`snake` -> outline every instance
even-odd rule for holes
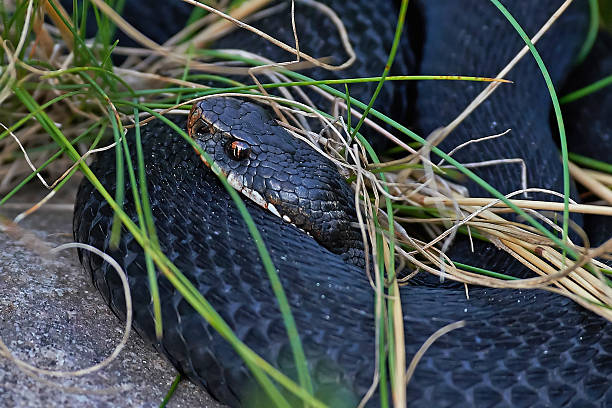
[[[233,187],[243,195],[245,205],[261,233],[292,310],[317,399],[332,407],[356,407],[372,386],[375,371],[376,339],[374,293],[364,272],[363,246],[355,222],[354,193],[333,163],[279,124],[270,108],[250,98],[211,97],[194,104],[189,117],[168,115],[212,158]],[[608,407],[612,406],[612,325],[567,298],[546,290],[515,290],[470,286],[468,299],[463,286],[419,275],[400,291],[407,356],[413,356],[430,335],[449,323],[464,320],[466,325],[437,339],[421,358],[405,391],[409,407]],[[297,381],[297,371],[283,318],[256,245],[229,194],[210,167],[174,129],[157,119],[140,129],[150,207],[160,248],[231,328],[239,340],[281,372]],[[86,179],[80,186],[76,200],[73,226],[75,239],[109,253],[126,272],[132,296],[134,328],[188,378],[228,406],[269,406],[270,402],[239,354],[185,299],[163,274],[157,271],[164,337],[155,337],[154,311],[144,251],[131,233],[123,228],[117,247],[110,244],[114,210]],[[528,185],[563,192],[563,174],[551,116],[550,96],[536,62],[528,54],[505,76],[514,83],[500,87],[439,145],[444,152],[475,138],[511,130],[510,135],[466,146],[452,156],[464,164],[509,157],[518,158],[526,164]],[[495,76],[525,45],[504,16],[489,1],[412,1],[392,73]],[[452,121],[486,86],[476,82],[422,81],[385,83],[374,106],[424,135]],[[601,77],[612,64],[610,37],[601,33],[585,65],[569,76],[589,28],[588,2],[577,0],[564,11],[536,45],[556,87],[571,90],[589,83],[585,72]],[[323,1],[342,18],[356,53],[356,63],[341,72],[312,68],[307,74],[322,79],[380,75],[386,64],[398,11],[393,1]],[[571,150],[587,144],[604,160],[609,160],[610,152],[610,94],[601,91],[565,106]],[[296,25],[302,51],[341,62],[346,58],[335,25],[308,1],[296,2]],[[181,3],[163,3],[169,12],[127,1],[125,17],[157,42],[169,36],[169,15],[179,27],[185,23],[191,7]],[[474,253],[461,235],[448,250],[450,258],[517,276],[529,276],[525,267],[491,243],[475,241]],[[80,250],[79,259],[109,306],[123,320],[127,311],[120,278],[104,260]],[[563,3],[557,0],[526,1],[502,1],[531,37]],[[289,61],[294,57],[253,34],[238,30],[214,43],[217,48],[243,48],[277,61]],[[505,194],[521,188],[519,163],[476,168],[475,172]],[[285,7],[250,23],[289,44],[293,38],[288,2],[276,2]],[[115,194],[117,170],[113,151],[98,154],[90,168],[110,194]],[[600,240],[610,235],[609,220],[572,216],[577,225],[597,225]],[[130,188],[144,186],[127,181],[123,210],[137,223],[138,213]],[[351,96],[367,101],[377,84],[350,86]],[[125,135],[133,163],[137,163],[135,132]],[[465,184],[472,196],[489,195],[470,180]],[[313,91],[309,95],[322,107],[334,104]],[[534,199],[556,200],[543,193],[530,193]],[[380,398],[375,394],[365,406],[379,406]],[[363,132],[376,147],[386,143]],[[287,402],[298,405],[299,399],[287,391]],[[579,200],[577,187],[572,184],[572,198]]]

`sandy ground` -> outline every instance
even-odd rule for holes
[[[49,206],[43,208],[20,223],[20,232],[16,235],[0,231],[0,337],[16,357],[41,368],[67,371],[85,368],[101,361],[111,353],[122,337],[124,326],[111,312],[80,266],[74,249],[67,250],[54,257],[44,256],[41,247],[52,247],[71,241],[72,207],[75,187],[66,189],[61,197],[54,197]],[[81,377],[35,379],[20,370],[15,363],[0,355],[0,406],[5,407],[155,407],[160,404],[176,374],[175,368],[133,332],[120,356],[101,371]],[[182,381],[168,406],[173,407],[221,407],[204,391],[187,381]],[[26,207],[20,203],[33,203],[45,193],[41,190],[29,188],[26,192],[10,200],[5,207],[0,207],[0,225],[4,225]]]

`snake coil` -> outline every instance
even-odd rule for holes
[[[267,245],[291,305],[314,384],[315,396],[331,406],[355,406],[371,385],[374,370],[375,340],[373,294],[361,267],[347,260],[345,253],[355,247],[350,226],[338,226],[330,210],[350,214],[350,202],[343,198],[347,188],[337,183],[326,164],[303,146],[294,147],[273,124],[266,109],[232,100],[216,101],[200,108],[207,121],[188,128],[214,137],[197,141],[217,160],[228,164],[225,172],[255,200],[245,202]],[[425,354],[406,390],[410,407],[612,406],[612,325],[557,294],[539,290],[519,291],[473,287],[467,300],[462,287],[425,282],[402,289],[406,352],[411,357],[433,332],[452,321],[466,320],[466,326],[439,339]],[[161,250],[179,268],[247,346],[290,377],[297,378],[287,334],[270,285],[250,235],[227,192],[184,140],[168,127],[155,120],[141,130],[150,203]],[[89,183],[82,182],[75,205],[74,234],[77,241],[96,246],[113,256],[128,273],[134,308],[134,327],[182,372],[226,405],[239,406],[264,401],[248,369],[227,342],[193,309],[163,275],[158,274],[164,332],[161,342],[154,338],[153,311],[143,251],[130,233],[124,230],[117,248],[108,246],[114,212]],[[492,3],[474,0],[451,1],[421,0],[411,7],[407,33],[393,68],[399,73],[496,75],[524,44]],[[550,102],[544,81],[534,61],[527,56],[508,74],[514,85],[501,87],[439,145],[445,152],[468,140],[513,128],[509,136],[465,147],[454,155],[459,162],[470,163],[510,157],[523,159],[528,169],[528,185],[562,191],[561,165],[549,122]],[[483,89],[479,83],[423,81],[415,85],[385,84],[375,107],[408,121],[424,135],[449,122]],[[328,0],[328,4],[343,17],[358,57],[356,64],[340,74],[314,70],[308,74],[319,78],[373,76],[381,73],[392,42],[395,14],[392,2]],[[556,85],[565,79],[584,38],[588,22],[587,1],[576,0],[537,45]],[[341,48],[332,24],[306,3],[296,6],[297,27],[303,49],[316,57]],[[81,251],[80,260],[109,305],[120,316],[126,315],[121,283],[109,266]],[[525,268],[493,246],[478,242],[474,256],[460,240],[451,250],[450,256],[476,265],[521,275]],[[503,2],[531,36],[561,4],[561,0],[524,1]],[[253,35],[237,32],[219,41],[218,48],[248,48],[279,62],[292,58]],[[519,166],[503,165],[478,169],[478,173],[504,194],[520,188]],[[113,153],[100,153],[91,169],[112,195],[116,172]],[[271,15],[253,23],[288,44],[294,38],[289,22]],[[336,254],[325,247],[326,233],[304,234],[313,219],[330,222],[331,241],[348,243]],[[600,116],[581,123],[582,129],[599,125],[600,134],[610,134],[610,121]],[[156,39],[163,14],[157,10],[142,29]],[[261,208],[253,192],[267,187],[266,203],[272,202],[280,217]],[[367,100],[376,84],[350,90],[358,99]],[[123,209],[134,221],[138,220],[131,195],[127,193]],[[177,25],[185,20],[188,10],[171,4]],[[313,171],[301,172],[295,152],[302,152],[299,160]],[[486,194],[474,185],[467,185],[474,197]],[[132,132],[126,136],[132,154],[136,151]],[[184,119],[176,116],[172,121],[187,129]],[[609,93],[601,112],[610,112]],[[127,2],[126,16],[138,2]],[[309,211],[300,212],[305,201]],[[283,214],[299,227],[282,219]],[[379,404],[376,397],[367,406]]]

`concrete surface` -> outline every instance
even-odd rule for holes
[[[18,203],[33,203],[45,193],[38,189],[31,190],[9,201],[7,206],[0,208],[0,337],[16,357],[41,368],[66,371],[85,368],[99,362],[112,353],[122,336],[123,325],[111,312],[80,266],[74,249],[64,251],[54,258],[42,256],[45,247],[52,247],[71,241],[73,187],[64,197],[54,198],[50,204],[22,221],[18,232],[10,233],[6,231],[7,221],[26,208]],[[46,376],[42,381],[27,375],[0,353],[0,407],[158,407],[176,375],[175,369],[137,335],[133,331],[128,343],[117,359],[100,371],[83,377],[60,378]],[[168,407],[221,407],[203,391],[186,380],[181,382]]]

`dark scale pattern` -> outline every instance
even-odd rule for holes
[[[596,92],[567,104],[563,105],[563,112],[570,118],[567,122],[567,132],[568,144],[571,151],[609,163],[612,161],[609,152],[604,147],[612,145],[612,122],[610,118],[612,111],[612,95],[607,87]],[[564,95],[579,89],[607,76],[612,72],[612,34],[601,30],[591,51],[584,62],[571,75],[568,81],[568,86],[564,87],[560,94]]]
[[[473,406],[572,406],[582,400],[602,407],[612,394],[600,384],[612,376],[612,326],[562,297],[542,291],[507,291],[473,287],[467,301],[462,290],[410,287],[401,293],[405,318],[407,355],[411,357],[430,334],[447,323],[466,318],[467,327],[452,332],[435,343],[422,360],[407,391],[411,407]],[[236,212],[229,196],[187,144],[170,129],[155,122],[142,129],[148,186],[160,244],[168,256],[224,318],[240,338],[264,358],[294,377],[292,361],[281,317],[266,276],[243,221]],[[291,303],[319,396],[328,400],[337,395],[350,407],[368,388],[374,368],[373,295],[361,269],[346,263],[296,228],[247,201],[247,206],[264,237]],[[83,183],[76,201],[74,237],[111,253],[127,271],[133,296],[136,328],[193,381],[203,385],[216,399],[235,407],[250,398],[251,376],[230,346],[189,306],[163,276],[159,277],[165,333],[162,343],[155,342],[151,305],[143,252],[130,234],[124,232],[118,250],[108,249],[108,234],[112,221],[112,211],[90,184]],[[82,261],[94,282],[118,316],[125,316],[122,289],[115,272],[97,258],[81,252]],[[92,167],[100,181],[114,194],[113,152],[103,153]],[[126,200],[125,210],[136,220],[133,204]],[[133,133],[127,134],[133,152]]]
[[[568,118],[566,126],[569,150],[579,154],[612,164],[612,156],[608,148],[612,145],[612,93],[608,87],[570,103],[563,105],[563,113]],[[568,86],[564,88],[562,94],[567,94],[588,85],[609,75],[612,71],[612,35],[606,32],[601,31],[587,59],[572,74],[568,82]],[[612,237],[612,217],[594,216],[585,216],[585,229],[589,234],[591,245],[600,245],[606,240]],[[608,265],[612,266],[612,261],[608,261]]]
[[[410,286],[402,291],[407,354],[410,358],[433,332],[449,322],[465,319],[468,325],[443,337],[432,346],[421,361],[407,390],[410,407],[490,407],[539,406],[612,407],[612,391],[606,386],[612,377],[612,326],[564,298],[542,291],[508,291],[472,287],[467,301],[462,289]],[[162,250],[183,272],[244,342],[269,362],[295,378],[285,330],[266,275],[245,226],[228,195],[187,144],[166,127],[154,122],[143,129],[148,188]],[[345,262],[341,255],[330,252],[306,234],[250,202],[246,203],[265,239],[286,291],[301,335],[318,396],[333,406],[353,406],[369,387],[374,369],[373,295],[362,269]],[[113,255],[128,273],[134,302],[135,327],[193,381],[200,384],[221,401],[235,407],[256,399],[252,377],[232,348],[188,305],[164,277],[159,278],[165,332],[161,343],[154,339],[152,312],[143,252],[131,235],[124,231],[118,249],[107,247],[113,212],[88,183],[82,183],[75,208],[74,231],[76,240],[96,246]],[[513,137],[464,151],[462,161],[475,161],[505,150],[504,156],[540,157],[540,161],[529,160],[530,186],[545,180],[548,187],[559,189],[560,172],[549,128],[542,124],[548,116],[548,101],[542,81],[527,58],[513,72],[515,94],[505,89],[476,111],[448,142],[450,148],[467,138],[484,136],[513,126]],[[467,0],[459,2],[426,1],[424,17],[425,43],[422,73],[494,75],[523,44],[491,5]],[[389,2],[344,2],[328,1],[345,18],[360,61],[344,74],[309,71],[320,78],[375,75],[381,72],[391,43],[395,12]],[[427,131],[448,122],[480,88],[481,84],[422,82],[419,86],[420,128]],[[581,42],[587,15],[574,8],[563,17],[538,47],[559,81]],[[335,55],[341,48],[329,22],[306,6],[298,5],[301,44],[315,56]],[[106,300],[121,318],[125,313],[120,281],[109,267],[87,253],[80,253],[81,261]],[[515,2],[511,10],[531,35],[557,2]],[[290,60],[273,47],[239,32],[216,45],[254,49],[277,61]],[[114,154],[109,151],[100,155],[92,168],[106,188],[114,193]],[[511,165],[481,172],[499,188],[508,189],[517,171]],[[289,20],[274,16],[256,24],[290,43]],[[499,252],[487,246],[481,251],[482,265],[499,270]],[[404,49],[395,66],[398,73],[411,73],[412,56]],[[351,86],[351,93],[367,101],[374,84],[361,87]],[[397,96],[388,84],[378,100],[382,107]],[[136,19],[138,24],[155,26],[158,17],[170,15],[157,10],[151,20]],[[129,189],[124,207],[133,220],[137,220]],[[398,102],[392,106],[403,112],[406,93],[402,91]],[[514,44],[501,46],[496,38],[517,39]],[[501,117],[518,118],[510,124],[501,123]],[[528,95],[529,110],[519,95]],[[132,132],[127,137],[134,153]]]
[[[527,166],[527,186],[545,188],[563,193],[563,181],[560,154],[554,142],[548,119],[551,111],[550,97],[543,77],[533,57],[528,53],[505,78],[515,82],[500,87],[447,137],[438,147],[447,152],[466,141],[500,133],[511,127],[511,132],[503,137],[469,145],[455,153],[453,157],[463,164],[507,158],[522,158]],[[475,0],[449,1],[420,1],[418,5],[424,22],[424,44],[420,74],[434,74],[496,76],[525,44],[506,19],[493,4]],[[417,128],[425,135],[451,122],[487,85],[476,82],[420,81],[417,86],[419,96],[416,103]],[[586,0],[573,3],[536,45],[554,83],[558,84],[564,79],[585,37],[588,23],[588,6]],[[452,259],[493,270],[519,275],[525,269],[518,261],[490,244],[475,241],[475,251],[480,256],[474,257],[468,241],[459,237],[448,253]],[[531,37],[563,2],[559,0],[536,1],[535,0],[501,1]],[[504,194],[521,189],[521,166],[517,164],[500,164],[472,170]],[[471,197],[490,197],[489,193],[470,181],[468,185]],[[529,199],[556,201],[562,200],[546,194],[530,193]],[[572,218],[582,226],[582,217],[574,214]],[[465,18],[478,15],[483,18]]]

